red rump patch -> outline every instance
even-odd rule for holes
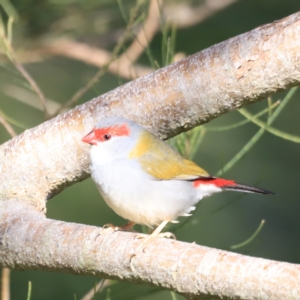
[[[126,123],[122,125],[110,126],[111,127],[101,128],[94,128],[93,130],[95,137],[98,141],[103,141],[107,140],[105,138],[106,135],[115,136],[129,136],[130,132],[130,130]]]
[[[228,180],[220,178],[199,178],[193,182],[194,187],[197,187],[202,184],[206,185],[211,184],[212,184],[219,187],[230,186],[236,186],[237,184],[232,180]]]

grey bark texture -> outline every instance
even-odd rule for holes
[[[0,147],[0,265],[14,268],[58,271],[82,274],[91,274],[123,280],[148,283],[170,289],[194,299],[300,299],[300,271],[297,265],[254,258],[171,240],[158,239],[131,259],[131,252],[140,244],[133,233],[113,232],[89,226],[45,219],[46,201],[64,188],[89,176],[89,166],[88,147],[81,142],[81,138],[89,131],[98,120],[106,116],[121,115],[140,123],[162,138],[167,138],[243,106],[258,101],[271,94],[300,84],[300,12],[281,20],[265,25],[204,50],[174,64],[131,82],[23,133]]]

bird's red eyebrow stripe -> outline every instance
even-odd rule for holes
[[[202,184],[206,185],[209,184],[213,184],[219,187],[230,186],[235,186],[236,184],[236,182],[232,180],[228,180],[220,178],[199,178],[193,182],[194,187],[197,187]]]
[[[122,125],[110,126],[111,127],[101,128],[95,128],[93,129],[96,139],[102,141],[104,140],[104,135],[108,134],[114,136],[129,136],[130,132],[130,130],[126,123]]]

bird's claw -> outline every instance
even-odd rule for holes
[[[158,236],[156,237],[163,238],[171,238],[175,240],[176,240],[176,237],[173,233],[169,232],[165,232],[158,234]]]
[[[174,234],[170,232],[162,232],[164,233],[160,233],[156,236],[154,237],[161,238],[171,238],[175,240],[176,240],[176,238],[175,234]],[[133,238],[138,239],[149,238],[149,240],[151,236],[152,235],[148,236],[144,234],[141,233],[134,236],[136,237]]]
[[[105,229],[110,228],[114,231],[126,231],[133,232],[135,231],[131,228],[136,224],[134,222],[130,222],[122,226],[116,226],[110,223],[104,224],[103,227]]]
[[[106,224],[104,224],[103,227],[105,229],[110,228],[114,230],[118,230],[117,229],[115,229],[119,227],[112,225],[114,224],[108,223]]]

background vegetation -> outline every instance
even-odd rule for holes
[[[300,137],[298,100],[300,93],[296,91],[271,126],[296,137],[294,142],[285,139],[290,137],[285,133],[279,137],[264,131],[252,122],[225,130],[228,126],[245,120],[245,111],[229,113],[179,140],[180,149],[212,174],[222,174],[234,158],[237,162],[223,175],[239,182],[265,188],[277,193],[276,197],[234,193],[224,193],[202,201],[191,218],[182,218],[179,224],[169,226],[168,230],[174,231],[178,239],[249,255],[296,263],[300,263],[300,220],[299,216],[300,204],[298,183],[300,162],[299,155],[299,141]],[[51,114],[57,110],[57,103],[63,104],[72,98],[79,89],[85,87],[98,71],[97,67],[78,60],[56,55],[46,50],[48,45],[59,39],[66,38],[109,51],[116,59],[130,45],[147,14],[149,1],[66,0],[30,1],[17,0],[9,2],[3,0],[1,8],[2,21],[5,27],[14,18],[12,34],[13,50],[5,47],[5,39],[9,39],[9,34],[2,34],[2,50],[0,72],[0,115],[2,124],[9,122],[17,133],[37,125],[45,120],[45,113],[40,107],[41,103],[24,77],[16,68],[15,60],[21,62],[37,83],[47,99],[51,99]],[[172,61],[176,57],[192,54],[229,38],[296,12],[300,6],[298,0],[279,0],[275,2],[264,0],[239,0],[188,26],[174,25],[163,17],[163,10],[171,4],[167,1],[161,6],[160,27],[147,49],[137,61],[140,65],[158,68]],[[87,180],[66,190],[48,202],[47,213],[48,218],[100,226],[109,222],[120,226],[124,221],[105,205],[91,180]],[[11,287],[12,299],[26,299],[29,281],[33,282],[31,299],[79,299],[99,282],[99,278],[87,277],[65,274],[29,271],[11,271]],[[105,282],[108,286],[93,299],[182,299],[177,295],[150,287],[117,282]],[[99,80],[79,98],[76,104],[81,104],[130,80],[108,71],[106,64],[98,74]],[[283,100],[287,93],[279,93],[270,99],[248,107],[247,111],[254,115],[267,108],[266,113],[259,119],[265,122],[270,119],[277,100]],[[6,127],[0,127],[0,142],[4,142],[11,137]],[[176,4],[184,3],[190,7],[199,7],[204,1],[171,1]],[[235,247],[252,236],[259,228],[259,232],[252,240],[243,246]],[[171,143],[178,146],[178,140]],[[194,145],[189,145],[198,137]],[[251,147],[247,153],[245,146]]]

